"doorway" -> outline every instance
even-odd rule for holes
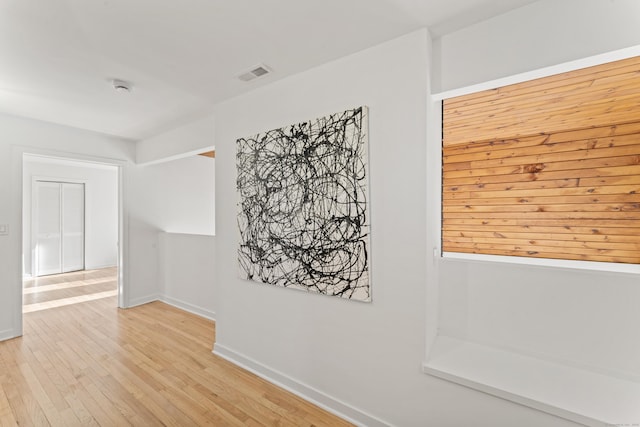
[[[22,314],[103,298],[111,298],[117,306],[121,307],[122,273],[120,241],[122,237],[121,177],[122,173],[118,165],[64,158],[25,154],[23,158],[23,263]]]

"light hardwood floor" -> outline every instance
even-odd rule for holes
[[[0,342],[0,426],[127,426],[152,426],[159,425],[182,426],[346,426],[350,424],[212,354],[211,350],[215,335],[215,323],[159,302],[152,303],[126,310],[117,309],[115,271],[111,269],[42,278],[25,283],[24,337]]]

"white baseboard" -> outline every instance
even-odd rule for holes
[[[126,307],[127,308],[132,308],[141,305],[160,300],[160,295],[158,294],[153,294],[151,295],[150,295],[133,299],[130,299]]]
[[[268,367],[252,359],[234,351],[220,344],[215,343],[213,353],[229,361],[286,390],[358,426],[377,427],[388,427],[392,425],[340,401],[319,390],[318,390],[284,374]]]
[[[174,298],[159,294],[154,294],[137,298],[130,300],[126,308],[131,308],[156,301],[161,301],[170,305],[191,313],[195,314],[213,321],[215,321],[215,312],[203,308]]]
[[[85,266],[85,270],[97,270],[101,269],[117,267],[117,265],[113,264],[109,264],[107,265],[87,265]]]
[[[0,331],[0,341],[3,341],[15,338],[21,335],[15,333],[17,332],[11,329],[9,329],[7,330]]]
[[[215,321],[215,312],[180,300],[164,295],[159,296],[159,300],[163,302],[183,310],[197,315],[206,318],[210,320]]]

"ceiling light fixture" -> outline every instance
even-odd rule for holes
[[[118,79],[113,79],[112,81],[112,85],[115,90],[120,93],[128,93],[131,91],[132,87],[131,83]]]

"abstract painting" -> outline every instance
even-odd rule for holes
[[[237,158],[238,224],[240,235],[238,254],[240,277],[257,282],[361,301],[371,301],[369,270],[368,163],[368,111],[366,107],[359,107],[338,113],[273,130],[237,140]]]

